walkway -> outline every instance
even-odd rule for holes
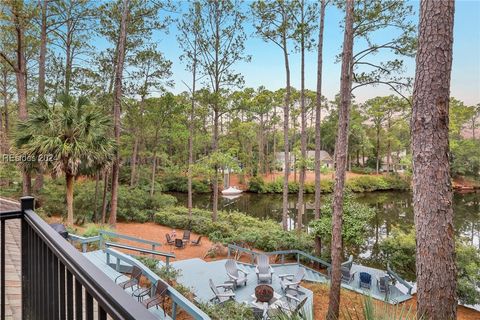
[[[6,228],[5,232],[6,246],[5,258],[6,264],[5,268],[6,272],[5,277],[6,291],[6,320],[21,320],[21,266],[20,243],[20,221],[16,219],[6,221]],[[0,211],[7,211],[18,210],[20,206],[18,202],[0,198]]]

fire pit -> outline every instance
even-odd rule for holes
[[[269,302],[273,299],[274,295],[274,290],[271,286],[264,284],[260,285],[258,285],[255,289],[255,296],[258,302]]]

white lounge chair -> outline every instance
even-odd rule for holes
[[[298,288],[305,275],[305,269],[303,268],[298,268],[296,274],[288,274],[278,275],[281,280],[281,287],[283,291],[287,291],[286,290],[291,288],[295,289],[299,289]]]
[[[228,276],[233,283],[235,284],[235,288],[240,285],[245,285],[247,284],[247,280],[248,272],[238,268],[238,266],[235,260],[229,259],[225,264],[226,271]]]
[[[235,296],[235,294],[233,291],[232,285],[230,284],[215,285],[212,280],[213,279],[209,279],[209,285],[215,296],[211,299],[211,301],[215,301],[221,304],[229,300],[234,300]],[[224,292],[221,292],[217,289],[222,288],[223,288]]]
[[[269,262],[269,257],[266,255],[258,255],[257,258],[257,266],[256,264],[255,270],[257,277],[257,283],[266,282],[272,283],[272,279],[274,271]]]

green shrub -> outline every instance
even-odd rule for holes
[[[181,175],[166,175],[161,178],[160,182],[162,186],[162,190],[166,192],[188,192],[188,177]],[[206,180],[192,179],[192,191],[195,193],[206,193],[211,192],[210,184]]]
[[[478,271],[480,268],[480,252],[474,247],[457,240],[456,247],[457,283],[457,292],[458,298],[461,303],[474,305],[480,303],[480,294],[476,288],[476,284],[480,282],[480,275]],[[409,280],[415,280],[415,257],[415,251],[416,247],[415,242],[415,233],[414,229],[407,232],[395,229],[389,237],[380,243],[381,252],[385,259],[389,261],[393,267],[393,269],[403,277]]]
[[[288,192],[291,193],[298,193],[299,188],[299,184],[298,182],[290,181],[289,180],[288,187]]]
[[[380,251],[381,251],[383,260],[390,263],[393,269],[406,279],[411,281],[415,279],[415,233],[413,229],[410,232],[406,233],[398,229],[393,229],[390,236],[382,241],[380,244]]]
[[[269,182],[265,182],[263,178],[257,176],[251,178],[248,184],[248,191],[256,193],[283,193],[283,178],[278,178],[274,181]],[[329,179],[321,179],[321,189],[322,193],[331,193],[333,190],[333,180]],[[288,187],[289,193],[298,193],[299,186],[299,182],[289,181]],[[304,193],[315,193],[315,185],[311,183],[305,183],[304,189]]]
[[[18,168],[14,163],[10,162],[3,162],[0,158],[0,196],[13,198],[14,199],[18,199],[22,194],[22,179],[21,174]]]
[[[159,224],[179,229],[189,229],[196,233],[202,234],[207,236],[214,242],[219,242],[224,244],[233,243],[237,243],[242,244],[262,250],[269,251],[294,248],[311,252],[312,248],[311,236],[304,233],[299,234],[295,231],[289,232],[283,231],[278,223],[270,219],[262,220],[237,212],[228,212],[220,211],[218,217],[218,221],[212,223],[210,211],[194,208],[192,212],[192,217],[188,217],[188,209],[183,207],[169,207],[157,212],[154,217],[154,221]]]
[[[210,316],[212,320],[223,320],[227,319],[232,320],[253,320],[255,319],[253,315],[252,308],[246,304],[242,304],[232,301],[228,301],[222,304],[214,304],[208,303],[199,304],[199,307],[206,313]]]
[[[259,176],[255,176],[251,178],[248,183],[248,191],[258,193],[266,193],[266,187],[265,182],[262,177]]]
[[[353,166],[350,171],[357,174],[371,174],[375,172],[375,169],[368,167],[363,167]]]
[[[345,247],[358,247],[364,244],[367,237],[368,228],[370,221],[375,215],[375,209],[363,204],[354,201],[352,196],[347,194],[344,199],[343,212],[342,239]],[[328,246],[331,241],[332,221],[332,197],[326,197],[321,208],[321,218],[313,221],[310,224],[312,234],[316,235],[321,239],[323,244]]]
[[[66,200],[65,195],[66,193],[64,180],[59,178],[60,179],[46,179],[43,187],[39,195],[38,199],[44,212],[49,216],[59,214],[63,216],[66,215]]]
[[[118,207],[117,216],[119,220],[130,221],[145,222],[152,219],[155,211],[164,207],[170,206],[176,203],[176,198],[170,195],[158,193],[151,197],[148,191],[141,188],[132,188],[125,186],[119,186],[118,203]]]
[[[385,190],[408,190],[410,186],[410,182],[408,177],[402,177],[396,174],[391,174],[387,175],[377,176],[371,175],[367,175],[356,177],[349,179],[346,183],[346,187],[349,191],[356,192],[367,192]]]
[[[333,192],[334,185],[334,181],[331,179],[322,179],[320,180],[320,184],[321,192],[324,193],[329,193]]]

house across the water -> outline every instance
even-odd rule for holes
[[[333,169],[333,159],[331,155],[325,150],[320,150],[320,159],[322,167]],[[285,166],[285,152],[277,152],[275,157],[276,161],[276,166],[281,172]],[[307,156],[310,165],[307,166],[307,170],[314,170],[315,150],[307,150]],[[293,152],[289,153],[290,164],[292,171],[295,161],[295,156]]]

